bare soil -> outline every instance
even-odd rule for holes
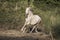
[[[0,30],[0,40],[51,40],[51,37],[48,35],[41,32],[37,33],[23,33],[19,31],[15,30]]]

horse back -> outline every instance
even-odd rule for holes
[[[34,15],[31,20],[31,24],[33,24],[33,25],[40,22],[41,20],[41,19],[38,15]]]

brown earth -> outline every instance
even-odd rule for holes
[[[0,30],[0,40],[51,40],[51,37],[48,35],[41,32],[37,33],[23,33],[19,31],[15,30]]]

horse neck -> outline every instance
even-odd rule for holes
[[[32,11],[29,11],[29,16],[33,16],[33,15]]]

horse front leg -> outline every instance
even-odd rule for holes
[[[32,31],[36,28],[36,24],[32,29],[30,33],[32,33]]]
[[[21,30],[24,34],[26,27],[25,29],[26,24],[27,23],[25,23]]]

